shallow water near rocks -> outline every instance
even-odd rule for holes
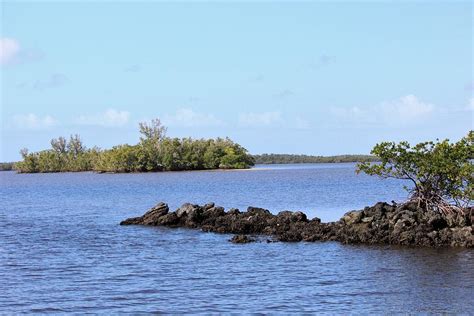
[[[334,242],[298,243],[256,243],[237,245],[227,242],[232,236],[182,229],[117,225],[124,218],[141,215],[159,201],[166,201],[172,210],[185,202],[202,203],[213,201],[222,206],[244,209],[250,205],[267,208],[274,212],[286,209],[304,211],[310,217],[318,216],[324,221],[336,220],[346,212],[382,201],[401,200],[406,197],[402,182],[382,180],[354,173],[354,164],[319,164],[313,165],[258,166],[255,170],[241,171],[179,172],[143,174],[105,174],[81,173],[19,175],[11,172],[0,172],[0,312],[89,312],[93,313],[136,312],[268,312],[375,313],[379,312],[471,313],[474,290],[474,251],[470,249],[428,249],[342,245]]]

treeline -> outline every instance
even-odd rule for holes
[[[254,160],[256,164],[279,164],[302,163],[332,163],[355,162],[373,162],[378,161],[377,157],[369,155],[347,155],[325,156],[299,155],[289,154],[264,154],[260,155],[253,155]]]
[[[4,163],[0,163],[0,171],[9,171],[13,170],[14,164],[13,162],[2,162]]]
[[[127,172],[173,171],[184,170],[229,169],[250,168],[254,163],[252,156],[248,154],[245,148],[227,138],[208,139],[172,138],[166,136],[166,130],[158,118],[148,123],[139,123],[141,136],[138,145],[119,145],[107,150],[103,150],[97,147],[87,149],[78,135],[71,136],[68,141],[63,137],[51,140],[51,149],[31,153],[25,148],[21,152],[23,160],[15,164],[14,168],[20,173],[69,172],[88,171],[122,173]]]

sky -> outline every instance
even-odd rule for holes
[[[138,142],[138,122],[159,118],[168,128],[168,135],[175,137],[230,137],[253,153],[288,153],[326,155],[341,154],[368,154],[376,142],[406,140],[413,143],[439,138],[457,140],[474,128],[473,29],[473,3],[469,1],[339,2],[208,2],[108,1],[0,1],[0,78],[1,132],[0,161],[20,160],[19,149],[39,150],[48,148],[50,138],[79,134],[87,146],[110,147],[117,144]]]

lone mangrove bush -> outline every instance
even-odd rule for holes
[[[413,146],[404,141],[399,143],[389,142],[383,142],[376,145],[370,153],[380,158],[380,163],[358,163],[357,172],[364,172],[369,175],[376,175],[383,178],[392,178],[408,180],[412,182],[412,187],[407,189],[410,193],[409,201],[417,202],[419,206],[446,213],[460,211],[473,204],[474,198],[474,165],[472,160],[474,156],[474,131],[470,131],[468,135],[457,142],[452,143],[448,140],[423,142]]]

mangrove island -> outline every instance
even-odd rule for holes
[[[194,170],[223,169],[245,169],[254,165],[254,161],[245,148],[227,138],[208,139],[172,138],[166,136],[167,129],[158,118],[151,121],[139,123],[139,130],[141,135],[139,143],[135,145],[118,145],[106,150],[95,147],[89,149],[84,146],[81,138],[77,135],[71,136],[68,142],[64,137],[51,140],[51,149],[31,153],[26,149],[20,150],[23,160],[15,164],[14,168],[20,173],[78,172],[87,171],[118,173]]]

